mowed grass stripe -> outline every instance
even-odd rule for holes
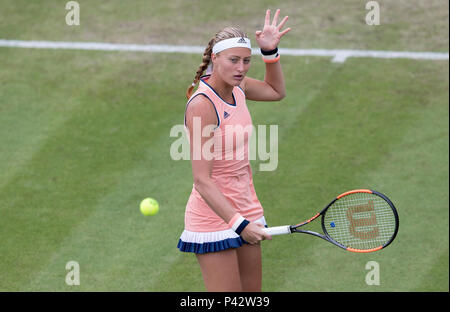
[[[431,87],[435,92],[424,98],[418,99],[423,105],[422,109],[417,111],[418,118],[413,119],[414,126],[410,126],[408,131],[391,152],[385,155],[382,166],[368,177],[368,181],[380,181],[380,188],[388,190],[398,208],[401,222],[399,234],[394,244],[383,253],[383,257],[366,257],[367,261],[379,259],[382,272],[382,289],[388,291],[448,291],[448,191],[448,124],[448,107],[445,103],[446,94],[437,91],[443,87],[448,86],[448,79],[441,77],[443,81]],[[430,78],[430,83],[437,83]],[[418,80],[423,75],[418,75]]]
[[[383,170],[383,164],[389,164],[394,154],[411,152],[397,146],[406,137],[417,143],[415,136],[410,137],[410,131],[415,129],[424,130],[431,136],[436,136],[444,140],[449,136],[444,127],[430,124],[430,118],[448,128],[448,110],[445,92],[448,87],[447,70],[443,68],[436,77],[433,73],[440,65],[402,63],[378,62],[368,71],[363,71],[364,67],[374,63],[352,61],[352,66],[344,66],[327,87],[325,93],[309,105],[292,131],[291,140],[280,144],[280,154],[287,156],[285,145],[291,152],[290,165],[282,171],[282,160],[279,168],[263,185],[270,183],[277,187],[260,191],[260,198],[264,196],[267,213],[272,205],[277,217],[283,216],[286,221],[309,218],[313,212],[329,202],[333,196],[347,189],[359,187],[373,187],[385,192],[397,202],[407,199],[387,186],[398,180],[391,170]],[[325,243],[309,237],[279,237],[278,244],[266,243],[266,290],[359,290],[364,284],[364,261],[370,257],[346,254]],[[396,260],[396,266],[405,269],[404,263],[411,261],[411,256],[397,258],[412,247],[417,255],[423,254],[422,241],[408,246],[397,244],[379,254],[369,256]],[[403,275],[393,272],[399,282],[394,285],[385,282],[382,289],[411,289],[420,282],[420,277],[427,268],[424,264],[418,272],[406,271]],[[413,162],[402,167],[410,174],[417,174],[421,179],[429,175],[428,167],[420,170]],[[436,185],[448,186],[448,182],[442,178],[424,186],[423,192],[429,191],[436,193]],[[400,205],[400,211],[404,211],[402,223],[409,223],[409,205]],[[407,190],[412,186],[405,180],[396,187]],[[436,221],[440,231],[448,231],[444,222]],[[446,151],[441,149],[435,152],[442,162]],[[433,246],[428,246],[427,258],[433,260]],[[438,211],[442,212],[445,200],[438,198]],[[434,112],[425,120],[421,114],[428,111]],[[297,283],[291,276],[300,276],[303,283]],[[438,236],[431,236],[424,233],[427,240],[434,240]],[[413,145],[421,154],[423,147]],[[434,102],[428,101],[429,96],[436,97]],[[355,266],[360,269],[357,276],[354,270]],[[412,232],[404,229],[405,236]],[[355,277],[359,283],[351,282]],[[375,178],[367,179],[375,173]],[[335,276],[330,284],[330,276]],[[286,242],[282,248],[280,242]],[[319,252],[310,252],[311,248]],[[346,273],[337,276],[338,272]]]
[[[21,170],[0,191],[2,202],[1,237],[9,237],[1,247],[1,267],[6,268],[3,274],[0,289],[17,290],[29,281],[31,275],[43,265],[60,246],[64,239],[77,225],[93,213],[93,209],[112,188],[116,187],[124,173],[143,161],[148,170],[160,165],[156,162],[149,162],[146,153],[149,147],[161,134],[168,135],[167,125],[171,121],[170,100],[173,94],[183,94],[183,90],[172,93],[173,77],[160,75],[167,70],[175,72],[179,63],[174,56],[170,62],[163,56],[152,58],[140,58],[121,53],[105,55],[97,53],[63,53],[59,52],[53,53],[35,53],[27,55],[30,62],[35,61],[31,55],[41,60],[43,67],[57,56],[60,60],[59,70],[66,72],[84,62],[89,63],[89,70],[83,75],[78,75],[80,89],[74,90],[74,96],[81,96],[81,105],[71,112],[71,117],[65,124],[51,133],[39,151],[32,156],[28,164]],[[95,71],[102,72],[97,79],[91,79],[92,83],[86,83]],[[64,104],[64,98],[57,99]],[[166,126],[163,133],[160,126]],[[158,149],[152,153],[161,153]]]
[[[3,70],[0,73],[0,123],[0,187],[6,183],[22,166],[28,162],[34,153],[44,143],[48,133],[66,121],[72,110],[79,105],[79,97],[75,94],[71,97],[66,96],[77,88],[80,81],[77,76],[85,70],[85,66],[77,66],[71,69],[71,75],[59,70],[53,70],[59,66],[52,62],[40,62],[38,57],[32,57],[32,53],[8,49],[0,49],[0,65]],[[58,55],[54,54],[54,61],[58,61]],[[27,61],[17,56],[23,56]],[[52,75],[48,74],[51,69]]]
[[[148,144],[143,152],[143,161],[136,163],[136,167],[123,172],[116,186],[108,191],[92,209],[92,214],[76,226],[66,238],[58,251],[54,253],[51,260],[36,275],[32,282],[24,290],[73,291],[159,291],[172,289],[173,283],[162,289],[153,286],[160,277],[173,267],[172,263],[176,261],[180,255],[175,247],[182,229],[183,215],[186,198],[190,190],[189,184],[184,183],[180,176],[189,176],[190,170],[188,163],[182,163],[173,170],[172,160],[168,157],[169,145],[167,132],[163,131],[156,140]],[[65,284],[65,264],[72,259],[80,264],[81,282],[79,287],[70,287]],[[157,216],[145,217],[139,211],[139,203],[145,196],[152,196],[159,200],[160,211]],[[162,129],[167,130],[167,124]]]

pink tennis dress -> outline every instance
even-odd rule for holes
[[[214,107],[219,123],[214,132],[214,146],[213,151],[214,159],[211,177],[227,200],[231,203],[235,210],[247,220],[260,223],[266,226],[262,207],[255,193],[249,159],[249,151],[248,146],[252,131],[252,120],[246,104],[245,93],[240,87],[234,87],[232,92],[234,103],[226,103],[207,82],[210,76],[202,76],[197,90],[187,102],[186,109],[193,98],[201,94],[209,99]],[[178,243],[178,248],[184,252],[202,253],[215,252],[227,249],[240,247],[246,242],[220,217],[212,210],[197,191],[194,185],[186,206],[185,217],[185,228]]]

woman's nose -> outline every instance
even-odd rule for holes
[[[237,70],[241,71],[240,72],[244,71],[245,65],[243,61],[242,61],[240,62],[239,62],[237,66]]]

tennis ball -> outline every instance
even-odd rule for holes
[[[151,198],[146,198],[140,202],[140,210],[142,213],[143,214],[147,216],[151,216],[157,214],[159,210],[159,205],[157,201],[155,199]]]

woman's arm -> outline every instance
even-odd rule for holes
[[[218,121],[215,112],[209,99],[199,95],[190,102],[186,114],[186,125],[189,130],[191,159],[194,183],[195,188],[212,210],[227,223],[232,219],[236,212],[232,205],[231,205],[211,178],[212,167],[214,159],[208,160],[204,158],[201,152],[205,143],[214,137],[214,131],[209,136],[198,138],[193,135],[201,135],[203,128],[209,125],[217,125]],[[265,238],[270,239],[271,237],[262,230],[259,225],[251,222],[242,232],[241,234],[245,241],[254,244]],[[194,133],[193,128],[201,129],[200,133]],[[194,125],[195,120],[200,121],[202,125]],[[194,155],[201,155],[201,157],[194,157]]]
[[[255,101],[278,101],[284,98],[286,94],[284,76],[282,71],[280,61],[272,64],[266,64],[266,72],[265,77],[263,81],[248,77],[245,77],[240,86],[245,92],[247,99]]]
[[[266,63],[266,72],[264,81],[257,80],[249,77],[245,77],[241,84],[242,89],[244,90],[248,99],[258,101],[278,101],[285,97],[286,94],[284,78],[280,62],[279,61],[274,63]],[[284,17],[278,26],[277,23],[280,10],[277,10],[274,16],[272,23],[270,23],[270,10],[266,10],[266,14],[264,27],[262,31],[256,31],[256,39],[260,48],[265,51],[271,51],[276,49],[280,41],[281,37],[291,30],[291,28],[287,28],[281,32],[282,28],[288,19],[288,16]]]

